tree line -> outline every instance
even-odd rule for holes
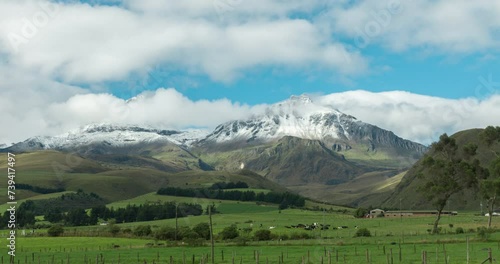
[[[303,207],[305,204],[305,198],[299,195],[287,192],[282,193],[274,192],[262,193],[264,192],[255,193],[254,191],[224,190],[219,189],[215,190],[210,188],[206,189],[201,188],[193,189],[187,189],[175,187],[166,187],[158,190],[156,194],[163,195],[178,196],[187,197],[202,198],[224,200],[247,201],[254,201],[278,204],[280,205],[280,209],[284,209],[290,206],[299,207]]]
[[[128,205],[123,208],[107,208],[101,198],[94,194],[89,194],[82,192],[71,194],[66,194],[60,197],[43,200],[27,200],[18,207],[16,213],[16,225],[23,228],[29,228],[34,227],[36,222],[35,216],[39,215],[43,215],[45,220],[55,224],[61,224],[65,226],[77,226],[96,225],[100,219],[105,220],[113,219],[118,223],[159,220],[179,217],[185,217],[189,215],[200,215],[204,213],[201,205],[192,203],[181,203],[177,204],[173,202],[157,203],[149,203],[138,205]],[[1,217],[1,223],[0,227],[7,228],[7,224],[11,213],[7,210]],[[65,201],[66,204],[61,205],[59,201]],[[96,202],[89,205],[89,201]],[[91,208],[89,213],[87,208]]]
[[[16,183],[16,189],[21,189],[33,191],[33,192],[43,194],[47,194],[60,192],[64,192],[65,190],[65,189],[61,187],[57,188],[48,188],[36,186],[33,186],[29,184]]]
[[[224,182],[219,182],[212,184],[213,185],[209,188],[214,190],[223,189],[244,189],[249,188],[248,184],[244,182],[240,181],[236,182],[237,183],[231,182],[228,183]]]

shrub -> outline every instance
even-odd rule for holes
[[[151,226],[149,225],[140,225],[136,227],[133,232],[135,236],[148,236],[152,233]]]
[[[107,229],[112,235],[113,236],[117,236],[115,235],[119,233],[121,229],[120,227],[116,225],[116,221],[112,220],[108,223]]]
[[[312,237],[307,233],[305,232],[297,233],[293,232],[295,233],[290,234],[290,239],[294,240],[303,239],[308,239]]]
[[[354,213],[354,217],[358,218],[362,218],[366,216],[368,214],[368,210],[364,208],[357,208],[355,212]]]
[[[455,229],[455,233],[457,234],[461,234],[465,233],[463,228],[462,227],[458,227]]]
[[[203,246],[206,240],[203,238],[185,238],[184,237],[183,242],[189,245],[190,246],[194,246],[198,247],[199,246]]]
[[[169,226],[165,226],[163,227],[162,227],[158,230],[155,232],[154,237],[159,240],[175,240],[175,228]]]
[[[221,233],[220,234],[224,240],[227,239],[233,239],[239,236],[238,231],[236,225],[232,224],[234,225],[228,226],[230,227],[225,227]]]
[[[370,231],[366,228],[361,228],[357,230],[355,234],[355,237],[371,237],[371,235]]]
[[[261,230],[257,230],[254,235],[255,240],[261,241],[270,240],[271,238],[271,232],[270,230],[262,229]]]
[[[60,236],[60,235],[64,233],[64,228],[60,225],[55,225],[51,227],[50,227],[47,232],[49,236],[54,237]]]
[[[188,227],[186,226],[179,227],[177,240],[187,239],[196,239],[200,238],[199,234]]]
[[[288,240],[291,238],[286,234],[280,234],[278,238],[282,240]]]
[[[480,239],[484,240],[488,240],[492,232],[494,232],[494,230],[488,229],[485,227],[478,227],[477,230],[477,234]]]
[[[203,238],[206,240],[210,239],[210,227],[208,223],[198,223],[193,229],[193,231],[197,233],[199,237]]]
[[[108,227],[108,231],[113,235],[111,236],[116,236],[121,230],[122,229],[118,226],[113,224],[114,225],[109,225]]]

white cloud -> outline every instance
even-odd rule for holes
[[[25,89],[29,92],[20,92],[0,90],[0,110],[3,114],[3,119],[8,128],[0,131],[0,143],[18,142],[37,135],[56,135],[92,123],[115,123],[144,125],[167,129],[182,129],[192,127],[201,127],[212,129],[219,124],[232,120],[244,119],[257,114],[263,113],[268,105],[251,106],[231,101],[227,99],[192,101],[174,89],[159,89],[153,92],[145,92],[129,102],[109,94],[86,94],[76,88],[70,93],[64,93],[61,86],[52,89],[54,95],[60,95],[53,98],[40,96],[40,91]],[[401,137],[426,144],[436,140],[441,133],[451,134],[461,130],[498,124],[497,116],[491,113],[500,113],[500,95],[493,95],[481,101],[474,99],[460,99],[454,100],[420,95],[399,91],[376,93],[360,90],[314,97],[314,102],[320,105],[332,106],[347,114],[353,115],[360,120],[392,131]],[[26,100],[30,103],[33,107],[15,107]],[[16,100],[8,100],[4,98],[13,98]]]
[[[284,67],[300,72],[318,69],[342,76],[366,72],[369,65],[362,49],[354,49],[339,40],[352,39],[360,48],[364,45],[380,45],[390,52],[422,50],[429,54],[464,54],[484,52],[484,60],[495,58],[500,47],[500,2],[493,0],[474,1],[462,0],[384,0],[337,1],[267,0],[244,1],[240,0],[111,0],[121,5],[107,6],[82,4],[75,0],[65,4],[42,0],[2,0],[0,4],[0,109],[6,129],[0,130],[0,142],[10,143],[43,134],[54,135],[87,123],[104,122],[148,123],[152,125],[174,128],[190,126],[214,126],[229,119],[242,118],[259,109],[222,99],[214,101],[192,101],[173,89],[162,89],[145,94],[139,99],[130,103],[109,94],[92,94],[87,90],[71,85],[75,83],[90,87],[105,87],[106,81],[124,81],[132,74],[148,72],[155,65],[165,65],[170,69],[180,69],[189,77],[191,73],[207,75],[214,80],[228,82],[244,74],[250,69],[263,66]],[[428,144],[443,132],[453,133],[458,130],[495,124],[491,113],[499,113],[499,95],[478,99],[452,100],[400,92],[374,93],[356,91],[325,96],[321,100],[363,120],[393,131],[406,138]],[[383,70],[392,67],[377,65]]]
[[[75,90],[72,96],[64,96],[64,100],[43,100],[35,101],[39,93],[33,90],[27,93],[22,91],[14,94],[0,93],[0,110],[3,114],[4,124],[9,124],[8,129],[0,130],[0,142],[8,144],[25,140],[30,137],[42,135],[57,135],[88,124],[97,123],[130,124],[144,125],[168,129],[180,129],[194,127],[214,128],[218,124],[231,120],[246,118],[254,113],[262,111],[264,105],[250,106],[223,99],[210,101],[206,100],[192,101],[174,89],[165,89],[161,88],[153,92],[145,92],[129,102],[109,94],[85,94]],[[1,101],[8,96],[17,100],[15,101],[9,100]],[[30,100],[30,107],[26,107],[24,100]],[[56,95],[60,92],[57,88],[53,90]],[[17,108],[19,104],[25,106]]]
[[[403,0],[388,0],[382,1],[364,0],[338,8],[332,8],[316,20],[321,24],[355,40],[358,48],[363,48],[367,45],[380,44],[394,51],[402,51],[412,49],[424,49],[433,53],[448,54],[482,52],[500,48],[500,39],[498,33],[500,29],[500,2],[495,0],[474,1],[462,0],[421,0],[417,1]]]
[[[376,93],[361,90],[327,95],[317,99],[319,103],[330,105],[365,122],[370,123],[389,130],[402,137],[425,144],[429,144],[438,139],[439,135],[443,133],[451,134],[465,129],[485,127],[489,125],[498,125],[498,116],[492,113],[500,113],[500,95],[493,95],[483,100],[479,100],[471,98],[459,99],[447,99],[421,95],[400,91],[396,91]]]
[[[124,79],[130,74],[158,64],[173,65],[189,71],[206,74],[216,81],[231,81],[245,70],[264,65],[304,68],[315,66],[327,70],[344,74],[358,73],[366,69],[366,61],[357,53],[349,53],[343,45],[325,36],[308,20],[292,19],[285,16],[271,17],[275,11],[286,14],[291,8],[284,9],[284,3],[260,1],[251,4],[243,3],[233,12],[246,13],[253,19],[220,22],[216,11],[210,1],[125,1],[129,9],[118,6],[92,6],[84,4],[49,4],[50,13],[40,6],[39,1],[28,0],[24,1],[0,1],[0,51],[8,56],[10,66],[37,71],[45,75],[71,83],[80,82],[89,83]],[[294,8],[299,9],[306,5],[295,1]],[[46,17],[41,23],[39,17]]]

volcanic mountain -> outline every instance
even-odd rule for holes
[[[75,153],[109,167],[145,167],[166,172],[218,170],[232,172],[245,168],[254,171],[266,178],[304,194],[325,200],[337,199],[341,197],[348,197],[348,202],[356,197],[341,195],[333,197],[324,197],[325,193],[334,193],[331,188],[338,188],[343,191],[343,186],[357,180],[363,188],[349,191],[351,193],[364,193],[366,180],[372,183],[387,180],[409,167],[423,155],[427,148],[420,144],[398,137],[392,132],[361,121],[332,107],[315,103],[310,97],[302,95],[269,106],[247,119],[235,120],[218,125],[211,133],[200,130],[181,131],[159,129],[134,125],[94,124],[54,137],[38,136],[16,144],[3,150],[17,153],[50,150]]]

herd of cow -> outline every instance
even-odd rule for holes
[[[314,229],[326,230],[330,229],[331,225],[327,224],[326,225],[315,223],[311,223],[313,224],[300,224],[288,226],[286,226],[284,227],[289,229],[292,228],[300,228],[306,230],[316,230]],[[349,227],[347,226],[340,226],[336,227],[332,227],[332,229],[346,229]]]

